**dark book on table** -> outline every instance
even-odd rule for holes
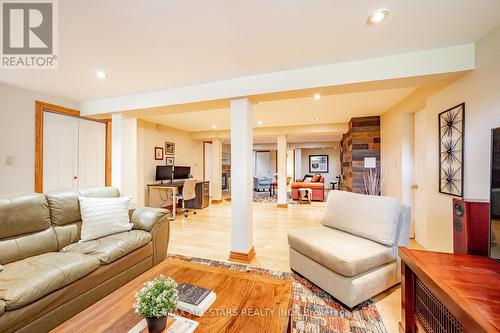
[[[210,294],[211,290],[209,289],[203,288],[186,283],[182,283],[178,285],[178,293],[179,301],[196,306],[198,305]]]

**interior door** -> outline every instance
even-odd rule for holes
[[[43,192],[58,190],[75,189],[79,187],[78,178],[78,132],[79,122],[78,118],[58,114],[49,112],[44,112],[44,127],[43,131],[44,135],[43,142]]]
[[[270,163],[271,159],[270,152],[268,151],[256,151],[255,158],[255,175],[258,176],[270,176],[272,172],[271,171],[271,165]]]
[[[79,164],[78,173],[79,187],[101,187],[105,186],[105,162],[106,130],[106,125],[103,123],[79,118],[79,141],[78,148]]]
[[[421,111],[415,113],[414,124],[414,166],[415,184],[413,185],[414,195],[414,209],[413,213],[415,229],[415,240],[424,246],[427,246],[427,224],[426,220],[427,212],[426,200],[423,189],[429,176],[426,172],[425,168],[426,154],[426,150],[425,121],[424,120],[425,114]]]

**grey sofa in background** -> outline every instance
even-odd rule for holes
[[[265,190],[269,190],[272,182],[273,178],[269,176],[255,176],[253,177],[254,181],[254,186],[253,186],[255,191]]]

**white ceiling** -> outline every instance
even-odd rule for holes
[[[372,91],[330,95],[326,95],[317,100],[312,97],[277,100],[257,103],[253,107],[253,121],[255,127],[267,127],[335,123],[346,123],[353,117],[357,117],[373,115],[379,115],[411,93],[416,88],[399,88]],[[212,125],[216,125],[216,130],[223,130],[230,129],[230,109],[220,109],[160,115],[153,110],[142,114],[140,118],[150,122],[162,124],[187,131],[198,131],[213,130]],[[262,125],[258,125],[258,120],[262,120]]]
[[[77,101],[169,88],[253,74],[368,58],[471,42],[476,40],[500,23],[500,0],[406,0],[359,0],[355,1],[335,0],[218,0],[206,1],[184,0],[65,0],[59,2],[59,68],[55,70],[0,70],[0,81]],[[382,6],[390,11],[389,19],[378,27],[367,27],[364,22],[369,14]],[[98,69],[104,69],[110,74],[107,80],[97,80],[94,73]]]

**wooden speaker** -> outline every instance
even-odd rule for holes
[[[473,255],[488,256],[489,239],[489,221],[490,215],[488,202],[469,201],[453,198],[453,241],[455,254],[466,254]]]

